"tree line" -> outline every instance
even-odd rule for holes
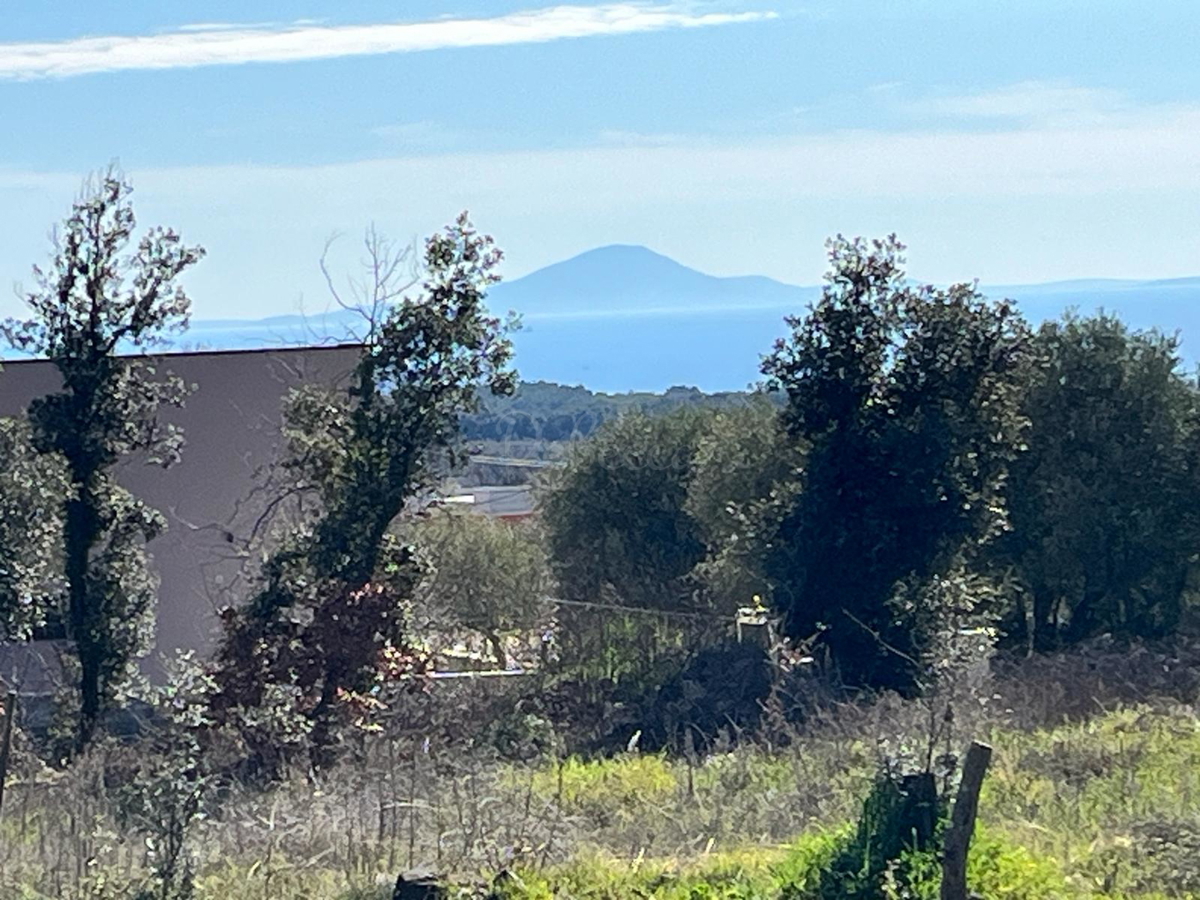
[[[568,663],[594,653],[586,623],[569,609],[646,610],[715,622],[748,605],[773,612],[787,635],[851,687],[919,692],[935,684],[956,660],[1000,643],[1039,652],[1107,633],[1130,639],[1169,635],[1184,622],[1200,540],[1200,434],[1196,384],[1182,374],[1175,336],[1130,330],[1112,316],[1070,316],[1032,329],[1011,303],[987,299],[969,282],[942,289],[909,283],[900,242],[833,239],[823,294],[764,358],[759,391],[697,401],[696,392],[675,388],[647,411],[648,398],[625,398],[539,487],[541,521],[537,529],[416,514],[416,500],[460,459],[460,439],[489,420],[522,412],[507,325],[485,308],[502,254],[464,215],[425,242],[416,282],[400,284],[404,253],[376,236],[364,289],[362,351],[348,384],[294,390],[283,409],[285,446],[272,483],[282,512],[260,535],[258,571],[248,592],[228,599],[216,655],[184,679],[189,733],[225,733],[268,774],[298,752],[317,770],[337,756],[349,728],[366,727],[392,691],[411,689],[427,666],[417,622],[445,622],[483,634],[502,663],[504,636],[552,623]],[[58,758],[68,760],[88,748],[107,710],[121,703],[149,641],[156,587],[146,548],[163,527],[163,517],[115,483],[114,466],[135,455],[169,467],[186,451],[181,433],[161,422],[159,409],[184,402],[189,389],[160,361],[122,351],[152,351],[186,325],[190,302],[177,281],[205,255],[167,228],[137,236],[128,180],[110,170],[90,182],[57,235],[52,263],[36,271],[27,320],[6,323],[8,340],[55,363],[63,386],[0,430],[0,623],[5,641],[60,637],[72,651]],[[608,673],[634,670],[649,658],[697,657],[702,629],[610,643],[604,652],[627,656]],[[525,400],[574,422],[595,396],[561,388],[527,384]],[[678,675],[642,666],[662,683],[688,694]],[[729,663],[717,647],[701,664],[719,675]],[[618,615],[599,624],[616,635]]]
[[[563,595],[679,610],[734,610],[759,598],[776,612],[788,637],[812,647],[849,686],[917,692],[935,683],[941,668],[971,647],[1001,645],[1042,652],[1107,634],[1122,639],[1165,637],[1182,627],[1193,592],[1200,541],[1200,392],[1181,367],[1178,336],[1129,329],[1114,316],[1069,314],[1032,329],[1010,302],[985,299],[970,282],[939,289],[907,281],[902,246],[895,238],[871,242],[838,238],[828,244],[830,267],[822,295],[763,359],[762,402],[734,409],[625,416],[577,447],[542,501],[550,553]]]
[[[462,416],[462,435],[469,441],[569,441],[592,436],[601,426],[631,412],[660,414],[683,408],[724,408],[743,405],[747,400],[745,392],[727,392],[705,393],[694,387],[674,386],[661,393],[633,392],[622,394],[608,394],[592,391],[581,385],[571,386],[539,381],[521,383],[511,396],[489,396],[482,398],[479,410]]]

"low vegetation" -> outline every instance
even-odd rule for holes
[[[367,738],[357,758],[345,760],[319,784],[297,776],[266,789],[230,784],[201,816],[191,840],[195,898],[344,900],[388,897],[396,872],[421,863],[450,874],[462,896],[518,898],[825,898],[854,896],[830,876],[855,841],[855,822],[876,778],[881,751],[894,760],[928,742],[928,703],[892,697],[841,707],[789,734],[785,746],[747,741],[696,759],[630,750],[606,758],[546,757],[517,763],[484,743],[396,732]],[[1190,896],[1200,888],[1200,720],[1193,705],[1168,697],[1054,725],[1055,706],[1038,707],[1036,689],[1011,676],[994,682],[995,699],[960,725],[996,747],[969,869],[972,889],[986,898],[1157,898]],[[152,883],[158,838],[121,816],[121,805],[102,777],[127,760],[130,749],[106,742],[65,774],[46,769],[23,753],[5,801],[0,890],[26,898],[119,898]],[[936,897],[940,871],[934,851],[892,859],[872,897]],[[1047,721],[1028,728],[1031,713]],[[147,794],[162,812],[164,798]]]

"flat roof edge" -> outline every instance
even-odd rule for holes
[[[339,343],[335,344],[305,345],[288,345],[264,348],[244,348],[201,350],[179,350],[165,349],[161,351],[131,354],[117,354],[118,358],[131,359],[152,359],[194,357],[205,357],[235,355],[261,355],[287,353],[307,353],[319,351],[361,350],[364,345],[360,343]],[[51,358],[42,356],[34,357],[8,358],[0,357],[0,365],[6,367],[53,362]]]

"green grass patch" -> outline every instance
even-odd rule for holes
[[[636,808],[662,802],[674,796],[680,787],[674,769],[663,755],[629,753],[610,758],[589,760],[573,757],[533,772],[533,791],[542,798],[559,802],[567,813],[587,813],[598,809]]]
[[[718,853],[687,859],[623,859],[601,854],[582,857],[567,864],[535,872],[522,872],[520,883],[509,883],[500,892],[501,900],[625,900],[632,897],[647,900],[831,900],[851,896],[830,880],[829,867],[841,848],[854,834],[851,828],[809,833],[788,847],[765,847]],[[979,836],[971,852],[969,874],[972,888],[987,900],[1053,900],[1085,896],[1070,886],[1057,865],[986,831]],[[940,888],[940,868],[931,853],[902,857],[882,893],[873,894],[881,900],[937,900]]]

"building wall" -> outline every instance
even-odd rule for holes
[[[123,464],[117,473],[120,483],[166,516],[169,530],[149,546],[161,583],[157,622],[157,650],[194,649],[203,652],[213,647],[217,609],[237,599],[231,588],[245,567],[237,552],[236,537],[246,534],[269,498],[254,489],[266,468],[277,458],[280,442],[281,403],[288,390],[304,383],[342,383],[355,364],[359,348],[352,346],[176,354],[166,357],[163,366],[197,387],[182,410],[168,410],[163,417],[183,427],[186,441],[181,462],[167,470],[135,461]],[[58,389],[56,369],[47,361],[6,362],[0,374],[0,416],[20,415],[32,399]]]

